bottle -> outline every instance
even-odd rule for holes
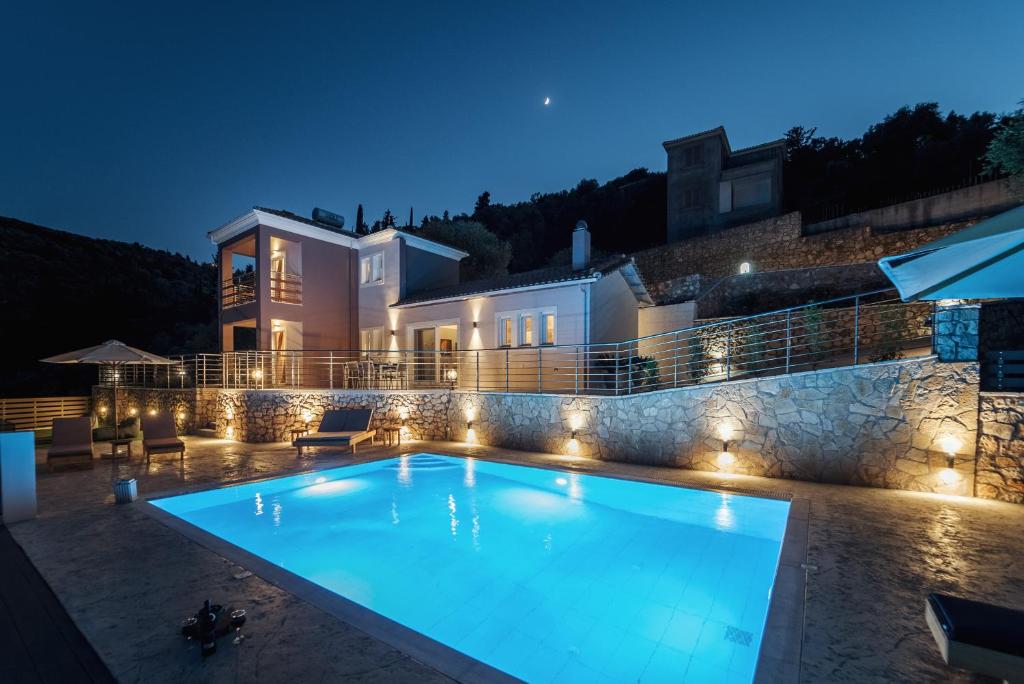
[[[216,636],[215,632],[216,620],[216,616],[213,611],[210,599],[205,601],[200,623],[201,655],[205,658],[215,653],[216,649]]]

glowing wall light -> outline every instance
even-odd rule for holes
[[[940,470],[938,474],[939,481],[944,485],[949,486],[957,483],[961,478],[960,474],[955,470],[955,459],[956,455],[963,446],[962,440],[955,436],[947,434],[942,436],[937,440],[940,448],[946,453],[947,463],[946,467]]]

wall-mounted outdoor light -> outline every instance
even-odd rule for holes
[[[478,327],[478,323],[477,321],[473,321],[472,323],[472,327],[475,329],[479,328]]]
[[[101,417],[105,417],[107,414],[108,409],[105,405],[98,407],[98,411]]]
[[[259,382],[263,377],[263,371],[258,368],[251,371],[251,376],[253,380]]]
[[[957,453],[963,446],[962,441],[957,437],[953,435],[946,435],[939,438],[938,443],[943,452],[946,454],[946,467],[939,471],[938,476],[941,483],[945,485],[951,485],[957,483],[960,479],[960,475],[955,469],[956,462],[955,457]]]
[[[730,451],[730,444],[733,437],[734,431],[730,425],[723,423],[718,426],[718,434],[722,441],[722,450],[717,459],[718,466],[724,469],[729,469],[735,464],[735,457]]]
[[[133,417],[138,415],[138,411],[136,407],[130,407],[129,410],[129,415]]]
[[[156,416],[157,414],[157,410],[154,408],[150,408],[148,411],[148,415],[152,416]]]
[[[391,337],[395,337],[396,335],[396,331],[395,329],[391,329],[390,332]]]
[[[301,416],[302,414],[302,419],[304,423],[308,426],[312,419],[311,411],[307,410],[303,410]]]

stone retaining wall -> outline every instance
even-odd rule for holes
[[[794,212],[777,217],[724,229],[709,235],[687,239],[632,254],[648,288],[657,303],[667,303],[694,295],[691,287],[682,286],[706,281],[692,278],[680,284],[680,277],[700,274],[702,279],[714,279],[736,274],[742,261],[751,263],[755,272],[810,268],[819,266],[873,262],[888,254],[900,254],[973,224],[969,221],[889,232],[880,231],[864,224],[820,234],[808,235],[803,234],[800,212]]]
[[[192,426],[213,422],[219,436],[252,442],[287,441],[289,430],[311,418],[314,428],[326,408],[375,407],[375,426],[405,420],[407,438],[442,439],[450,427],[452,438],[503,447],[700,470],[967,495],[975,491],[975,448],[978,430],[978,363],[972,362],[941,363],[934,357],[915,359],[689,387],[618,397],[428,391],[312,390],[125,390],[120,402],[137,407],[167,407],[186,414]],[[1004,498],[1021,482],[1004,476],[1000,486],[988,475],[979,475],[982,495]],[[978,472],[991,473],[1015,447],[982,440],[994,455]],[[939,447],[944,436],[954,436],[961,444],[955,459],[955,478],[948,478],[947,457]],[[733,431],[728,456],[723,457],[722,425]],[[96,388],[97,406],[109,400],[109,390]],[[1007,441],[1004,428],[989,428],[988,432]],[[1020,414],[1011,419],[1020,431]]]
[[[1024,393],[996,393],[980,394],[979,428],[976,496],[995,499],[1016,503],[1024,503]]]
[[[932,357],[661,391],[626,397],[577,397],[457,393],[454,406],[453,430],[456,438],[512,448],[576,454],[609,460],[825,482],[962,494],[972,494],[978,403],[978,366],[974,363],[941,364]],[[956,460],[957,481],[947,485],[939,478],[948,461],[937,444],[946,434],[958,438],[962,444]],[[723,424],[732,430],[731,457],[720,458],[723,444],[718,432]],[[468,435],[467,421],[472,419],[473,435]]]

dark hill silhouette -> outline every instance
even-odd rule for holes
[[[39,358],[113,339],[157,353],[172,354],[214,350],[217,344],[216,323],[215,273],[211,263],[198,263],[188,257],[131,243],[91,238],[0,216],[0,309],[3,315],[5,369],[0,375],[0,396],[39,396],[87,392],[97,377],[96,367],[53,366],[37,362]]]

